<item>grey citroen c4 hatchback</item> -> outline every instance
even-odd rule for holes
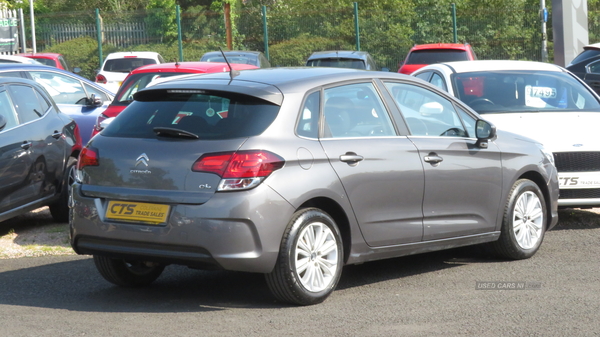
[[[157,279],[169,263],[198,268],[265,273],[268,286],[277,300],[306,306],[324,301],[337,286],[344,265],[481,243],[505,259],[529,259],[540,248],[545,232],[557,223],[558,182],[552,155],[533,140],[497,129],[463,103],[423,81],[400,74],[337,68],[273,68],[193,76],[161,83],[134,94],[135,100],[81,151],[76,182],[72,185],[70,221],[71,243],[77,253],[93,255],[96,268],[106,280],[120,286],[145,286]]]

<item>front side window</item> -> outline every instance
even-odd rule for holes
[[[196,93],[191,93],[167,90],[150,90],[138,93],[135,100],[101,133],[105,136],[131,137],[138,138],[179,137],[194,139],[219,140],[254,136],[260,134],[274,121],[280,107],[252,96],[242,95],[231,93],[211,93],[203,91]]]
[[[387,82],[385,84],[395,100],[409,128],[411,135],[422,136],[438,136],[461,137],[468,137],[469,135],[462,122],[450,101],[436,93],[421,87],[404,83]]]
[[[327,89],[324,92],[324,138],[359,137],[373,137],[392,136],[396,135],[389,114],[373,84],[372,82],[346,85]]]
[[[52,72],[40,71],[31,71],[30,74],[35,81],[43,86],[57,104],[86,104],[87,100],[86,101],[87,96],[81,82],[78,80],[62,74]]]
[[[600,112],[600,103],[588,89],[568,73],[548,71],[489,71],[455,74],[453,80],[457,97],[480,114],[491,113],[537,112],[554,112],[577,111],[583,110]]]

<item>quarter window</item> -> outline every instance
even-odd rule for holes
[[[392,125],[388,112],[385,108],[373,84],[369,82],[347,85],[326,89],[324,95],[324,138],[359,137],[371,137],[392,136],[396,135],[395,131]]]
[[[306,99],[300,113],[299,123],[297,127],[297,134],[301,136],[312,138],[318,138],[318,122],[319,118],[320,96],[320,92],[318,91],[309,95]]]

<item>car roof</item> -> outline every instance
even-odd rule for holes
[[[227,63],[217,62],[201,62],[196,61],[192,62],[179,62],[156,64],[148,65],[136,68],[130,74],[163,72],[195,72],[200,73],[219,72],[228,71],[228,67]],[[256,66],[243,64],[232,64],[232,68],[235,70],[258,69]]]
[[[57,53],[19,53],[21,54],[16,54],[17,56],[30,57],[34,57],[47,58],[56,59],[63,54]]]
[[[358,59],[365,60],[369,54],[368,52],[364,51],[339,50],[338,50],[332,51],[320,51],[312,53],[308,59],[308,60],[328,58],[339,58]]]
[[[22,56],[12,55],[0,55],[0,59],[8,60],[26,63],[27,64],[34,64],[38,63],[38,62],[31,58],[26,57]]]
[[[438,49],[448,49],[465,50],[465,51],[469,48],[469,44],[446,43],[436,43],[434,44],[424,44],[416,45],[411,48],[411,51],[419,50]]]
[[[456,73],[461,73],[479,71],[490,71],[513,70],[531,70],[552,71],[561,72],[566,70],[556,65],[548,63],[531,61],[501,60],[476,60],[474,61],[445,62],[437,64],[451,68]],[[435,68],[436,64],[432,64],[417,70],[420,72],[427,69]]]
[[[132,51],[128,52],[117,52],[111,53],[106,56],[105,60],[110,59],[122,58],[131,57],[145,57],[154,58],[156,57],[160,54],[156,52],[144,51]]]
[[[138,92],[139,93],[149,90],[180,89],[207,89],[237,92],[255,96],[277,104],[282,104],[282,93],[297,92],[311,89],[317,86],[343,81],[378,78],[401,79],[415,81],[413,77],[402,74],[387,72],[368,71],[359,69],[345,68],[301,67],[278,67],[276,68],[262,68],[250,71],[243,71],[231,78],[229,73],[214,73],[188,76],[164,82]]]

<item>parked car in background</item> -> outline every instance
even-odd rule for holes
[[[144,88],[157,79],[162,79],[184,74],[202,73],[225,72],[229,71],[229,67],[226,63],[210,62],[178,62],[174,63],[167,63],[145,66],[134,69],[123,82],[113,101],[104,112],[99,115],[93,128],[91,138],[101,131],[105,120],[115,117],[133,101],[133,95],[140,90]],[[231,66],[234,70],[257,69],[255,65],[239,64],[232,63]]]
[[[600,94],[600,43],[596,43],[584,46],[583,51],[571,61],[569,65],[565,68],[586,82],[595,92]]]
[[[20,77],[34,80],[40,84],[45,88],[62,112],[70,116],[77,122],[80,132],[83,144],[85,145],[89,139],[94,125],[99,114],[106,109],[114,97],[114,93],[109,91],[93,82],[73,73],[53,67],[41,65],[19,64],[0,64],[0,77]]]
[[[24,53],[16,55],[18,56],[26,57],[37,61],[45,65],[54,67],[68,71],[72,71],[77,72],[70,68],[65,59],[63,55],[58,53]]]
[[[600,102],[597,96],[578,78],[561,67],[547,63],[523,61],[477,61],[475,62],[453,62],[427,66],[412,74],[448,91],[500,128],[539,140],[553,155],[559,176],[560,190],[559,206],[568,207],[600,207],[600,135],[597,129],[600,124]]]
[[[43,63],[39,62],[36,60],[25,57],[14,55],[0,55],[0,64],[3,63],[13,63],[28,64],[43,65]]]
[[[95,82],[104,86],[112,92],[117,92],[122,82],[132,70],[145,65],[158,64],[166,62],[159,53],[145,51],[147,52],[117,52],[108,54],[103,63],[102,67],[96,76]]]
[[[351,69],[302,67],[243,70],[236,77],[226,73],[191,75],[147,87],[133,95],[134,101],[81,151],[77,180],[72,186],[71,245],[78,254],[91,254],[102,277],[119,286],[145,286],[157,279],[167,264],[179,264],[202,269],[222,269],[266,274],[267,285],[278,300],[303,305],[323,302],[337,286],[344,265],[485,242],[503,258],[520,259],[531,257],[540,247],[545,231],[556,225],[558,187],[556,170],[543,146],[529,138],[498,130],[461,102],[427,83],[404,75]],[[418,127],[425,124],[431,133],[427,136]]]
[[[306,66],[313,67],[328,67],[349,68],[371,70],[380,70],[372,56],[368,52],[362,51],[353,51],[340,50],[336,51],[327,51],[315,52],[307,59]]]
[[[271,67],[270,62],[262,52],[254,51],[224,51],[224,53],[230,63],[243,64],[253,65],[260,68],[267,68]],[[222,63],[226,61],[225,60],[222,55],[221,51],[206,52],[200,59],[201,62],[218,62]]]
[[[49,206],[52,217],[59,222],[68,222],[68,199],[69,188],[74,179],[74,170],[82,145],[76,123],[69,117],[61,112],[41,85],[28,79],[11,77],[12,78],[0,78],[0,222],[43,206]]]
[[[477,60],[477,57],[470,44],[466,43],[462,44],[450,43],[438,43],[434,44],[426,44],[416,45],[411,48],[404,61],[400,64],[398,73],[409,74],[426,65],[444,62]]]

